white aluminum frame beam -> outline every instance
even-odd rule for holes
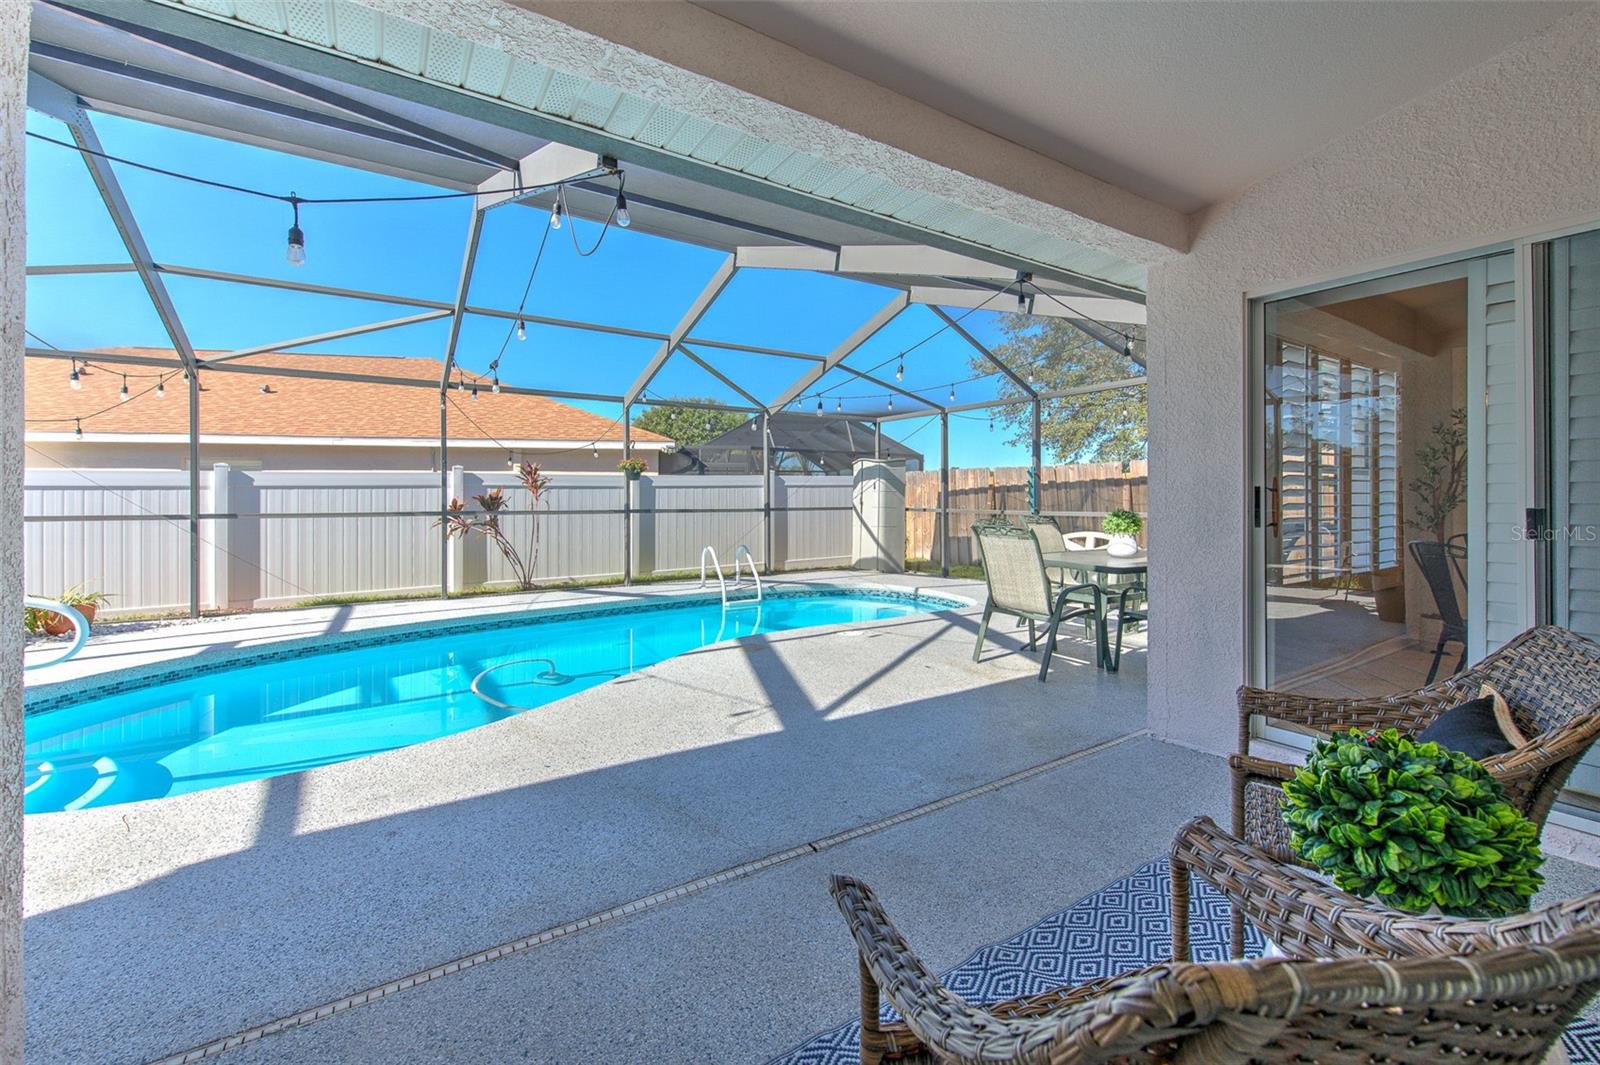
[[[238,349],[206,357],[201,365],[213,367],[220,363],[262,354],[286,351],[290,349],[311,346],[317,344],[441,319],[450,316],[451,312],[447,310],[430,310],[418,314],[334,330],[318,334],[256,346]]]
[[[1143,324],[1148,320],[1145,305],[1129,300],[1118,300],[1099,297],[1057,296],[1034,285],[1028,296],[1035,297],[1031,314],[1036,317],[1061,318],[1078,321],[1090,316],[1100,321],[1122,324]],[[910,289],[911,302],[915,303],[968,309],[988,305],[988,310],[1015,311],[1014,301],[995,307],[995,290],[952,285],[912,285]],[[1070,305],[1071,310],[1051,303],[1051,299],[1066,300]]]
[[[945,405],[936,402],[917,392],[873,375],[856,369],[845,363],[839,363],[835,368],[874,385],[904,396],[937,411],[944,411],[948,409]]]
[[[475,201],[481,211],[522,202],[570,182],[614,175],[619,172],[614,164],[593,152],[572,148],[560,143],[550,142],[519,160],[516,171],[499,171],[477,186],[480,195]]]
[[[678,345],[683,342],[735,276],[738,269],[735,256],[730,255],[722,262],[676,326],[625,393],[625,405],[638,401]]]
[[[905,292],[898,292],[892,298],[825,357],[823,361],[804,373],[795,383],[788,388],[766,409],[770,412],[780,411],[885,327],[908,306],[908,298]]]
[[[1037,401],[1044,402],[1080,395],[1145,386],[1149,385],[1149,378],[1141,376],[1074,388],[1043,391],[1037,394]],[[950,413],[954,413],[1008,406],[1019,406],[1035,403],[1035,397],[1009,397],[950,406],[946,410]],[[888,412],[877,414],[862,414],[857,416],[866,419],[889,421],[929,416],[929,412],[917,411],[913,412]]]
[[[736,383],[728,376],[693,351],[685,344],[679,344],[678,351],[717,379],[744,399],[758,408],[762,408],[762,401]]]
[[[1037,390],[985,345],[964,328],[958,320],[950,315],[941,306],[935,305],[930,309],[955,333],[963,339],[1031,398],[1037,397]]]

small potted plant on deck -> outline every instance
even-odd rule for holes
[[[1542,881],[1538,828],[1505,800],[1501,786],[1475,759],[1434,742],[1420,742],[1393,729],[1370,733],[1355,730],[1320,741],[1294,778],[1284,783],[1285,815],[1295,852],[1344,890],[1401,911],[1487,918],[1525,911]]]
[[[1120,557],[1130,557],[1138,554],[1139,549],[1136,538],[1145,525],[1139,514],[1131,510],[1119,509],[1109,512],[1103,520],[1102,528],[1111,538],[1106,550],[1109,555]]]
[[[111,598],[107,593],[85,590],[81,584],[66,590],[56,597],[57,601],[74,608],[91,624],[95,621],[99,605],[104,605]],[[28,608],[25,613],[25,626],[29,632],[41,632],[53,636],[64,636],[73,631],[73,625],[66,616],[46,610],[35,608]]]
[[[636,458],[627,458],[618,463],[618,468],[629,481],[638,481],[648,466],[644,460]]]

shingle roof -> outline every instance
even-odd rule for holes
[[[249,373],[201,372],[200,429],[203,435],[311,438],[437,439],[439,431],[438,391],[412,386]],[[122,373],[107,362],[80,369],[81,390],[72,390],[66,381],[71,367],[61,361],[37,358],[26,359],[25,412],[29,432],[71,432],[78,417],[86,434],[189,434],[186,387],[171,349],[117,348],[107,352],[174,358],[174,375],[168,378],[165,398],[154,395],[156,367],[129,365],[128,388],[134,399],[118,402]],[[509,441],[621,441],[621,422],[545,397],[491,392],[488,380],[466,373],[467,392],[451,391],[450,438]],[[421,358],[274,353],[234,360],[245,365],[317,369],[439,382],[441,362]],[[636,428],[631,435],[636,443],[667,442],[667,437]],[[469,396],[473,382],[480,382],[476,401]]]

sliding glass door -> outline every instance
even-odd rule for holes
[[[1468,395],[1485,395],[1494,344],[1516,339],[1498,328],[1514,329],[1515,314],[1498,301],[1511,298],[1512,258],[1508,253],[1262,303],[1256,310],[1254,559],[1254,681],[1277,689],[1344,696],[1385,694],[1423,684],[1430,674],[1449,675],[1469,652],[1486,613],[1471,591],[1489,545],[1472,541],[1473,514],[1492,503],[1487,491],[1501,474],[1482,463],[1497,429],[1486,406],[1469,404]]]

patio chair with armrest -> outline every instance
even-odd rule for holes
[[[1032,531],[1043,552],[1048,554],[1059,553],[1079,549],[1071,545],[1067,536],[1063,534],[1054,518],[1039,514],[1030,514],[1023,517],[1023,525]],[[1086,591],[1077,591],[1070,596],[1071,601],[1083,606],[1098,607],[1100,602],[1097,596]],[[1084,615],[1085,636],[1094,639],[1094,629],[1097,619],[1090,615]],[[1053,576],[1056,588],[1064,587],[1064,581]]]
[[[1491,920],[1405,914],[1341,890],[1302,867],[1281,863],[1264,851],[1222,830],[1210,818],[1200,817],[1185,825],[1176,836],[1171,855],[1173,958],[1188,961],[1190,882],[1197,875],[1215,888],[1287,956],[1300,958],[1411,957],[1427,954],[1476,954],[1510,946],[1546,944],[1575,929],[1600,927],[1600,891],[1537,910]]]
[[[998,613],[1027,621],[1030,650],[1037,642],[1036,624],[1048,626],[1038,680],[1045,682],[1057,640],[1057,630],[1062,621],[1087,614],[1098,616],[1099,587],[1090,584],[1056,587],[1045,570],[1040,544],[1031,530],[1000,520],[983,520],[971,527],[979,545],[988,593],[973,658],[979,660],[992,616]],[[1073,600],[1073,596],[1087,593],[1090,597],[1089,605]]]
[[[1149,617],[1147,588],[1143,581],[1135,581],[1107,593],[1115,592],[1117,619],[1114,642],[1107,669],[1113,673],[1119,670],[1125,627],[1130,624],[1148,623]]]
[[[1337,1065],[1382,1061],[1406,1065],[1451,1061],[1537,1062],[1600,985],[1600,930],[1576,927],[1552,934],[1537,946],[1519,945],[1462,955],[1429,953],[1418,957],[1163,963],[1114,978],[987,1005],[970,1004],[945,987],[912,951],[865,882],[835,875],[831,892],[855,939],[858,957],[862,1065],[889,1062],[1042,1065],[1097,1065],[1101,1063],[1185,1063],[1191,1065],[1309,1062]],[[880,998],[886,998],[903,1019],[886,1023],[880,1016]]]
[[[1350,729],[1379,730],[1392,727],[1408,735],[1419,732],[1447,710],[1478,697],[1484,683],[1492,684],[1504,698],[1527,744],[1480,761],[1505,790],[1507,799],[1541,829],[1566,780],[1600,734],[1600,644],[1559,626],[1542,626],[1527,630],[1477,664],[1438,683],[1412,691],[1374,699],[1314,697],[1245,686],[1238,691],[1238,753],[1230,757],[1233,786],[1233,832],[1280,862],[1297,863],[1282,814],[1282,782],[1292,777],[1297,766],[1249,754],[1252,716],[1284,722],[1323,736]],[[1234,923],[1234,953],[1242,951],[1242,924]]]
[[[1461,654],[1453,672],[1460,672],[1465,665],[1467,656],[1467,627],[1456,593],[1456,580],[1464,582],[1462,564],[1466,550],[1464,541],[1429,541],[1415,540],[1408,543],[1408,550],[1428,584],[1438,613],[1423,616],[1439,621],[1441,626],[1426,684],[1434,683],[1447,643],[1454,642],[1461,644]]]

